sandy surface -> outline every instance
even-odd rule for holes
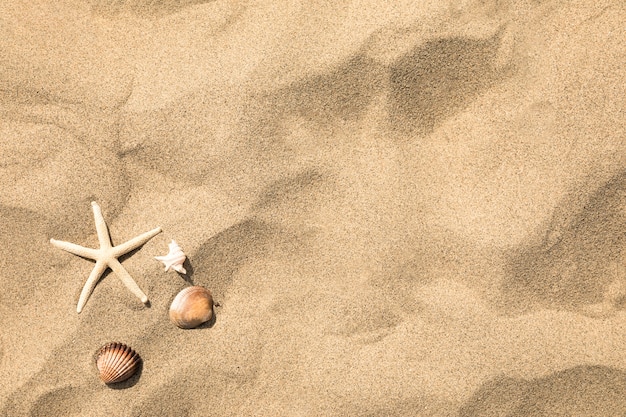
[[[0,416],[624,416],[626,412],[626,150],[626,7],[623,1],[291,1],[199,0],[33,1],[0,3],[0,371]],[[160,225],[164,231],[122,262],[151,300],[146,307],[110,272],[101,279],[81,315],[76,313],[77,298],[94,264],[50,246],[51,238],[97,247],[90,200],[101,205],[115,244]],[[166,313],[175,293],[191,283],[209,288],[218,302],[214,325],[183,331],[170,323]],[[108,341],[122,341],[134,347],[144,360],[141,372],[122,385],[110,388],[98,380],[93,355]],[[153,256],[165,254],[172,238],[188,253],[188,276],[165,272]]]

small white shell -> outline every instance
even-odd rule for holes
[[[123,343],[111,342],[100,348],[97,354],[96,363],[101,380],[107,384],[117,383],[125,380],[131,377],[138,369],[141,359],[137,353],[131,348]]]
[[[187,329],[196,327],[210,320],[213,316],[213,299],[210,291],[200,286],[191,286],[180,291],[174,299],[170,307],[169,316],[172,322],[181,328]]]
[[[165,267],[165,271],[168,271],[170,268],[182,274],[186,274],[186,270],[183,266],[184,261],[186,260],[186,256],[178,244],[173,240],[168,245],[169,249],[169,253],[167,255],[154,257],[155,259],[164,263]]]

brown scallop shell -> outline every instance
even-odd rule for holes
[[[100,348],[97,354],[96,360],[96,364],[99,371],[100,379],[107,384],[121,382],[131,377],[138,369],[141,359],[139,355],[131,348],[123,343],[115,342],[110,342]]]
[[[213,302],[212,295],[210,291],[200,286],[192,286],[184,289],[177,294],[170,307],[169,316],[172,322],[181,328],[187,329],[196,327],[210,320],[213,316]]]

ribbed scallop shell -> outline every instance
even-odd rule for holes
[[[168,244],[169,249],[169,253],[167,255],[154,257],[158,260],[164,263],[165,267],[165,271],[168,271],[170,268],[182,274],[186,274],[186,270],[183,266],[184,261],[186,260],[186,256],[179,245],[173,240]]]
[[[97,354],[96,364],[99,371],[100,379],[107,384],[117,383],[125,380],[131,377],[138,369],[141,359],[139,355],[131,348],[123,343],[115,342],[110,342],[100,348]]]
[[[192,286],[184,289],[177,294],[170,307],[169,314],[171,321],[179,327],[187,329],[196,327],[205,322],[209,321],[213,316],[213,302],[212,295],[210,291],[200,286]]]

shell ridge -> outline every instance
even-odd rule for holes
[[[182,248],[173,240],[168,244],[169,250],[168,254],[161,256],[156,256],[155,259],[163,263],[165,267],[164,270],[167,271],[171,269],[183,274],[186,274],[186,271],[183,265],[187,257],[182,250]]]
[[[119,364],[123,362],[124,347],[118,344],[111,350],[112,354],[110,360],[110,364],[109,368],[111,373],[111,378],[115,379],[117,373],[117,369],[119,366]]]
[[[122,347],[117,346],[111,359],[110,372],[110,378],[111,382],[117,382],[122,375],[121,371],[125,364],[126,353],[126,349]]]
[[[113,351],[113,355],[111,358],[111,366],[110,364],[111,377],[113,380],[116,379],[119,373],[119,368],[123,363],[124,359],[123,354],[125,352],[118,347]]]
[[[116,379],[123,379],[128,369],[135,365],[134,361],[131,354],[132,350],[128,348],[121,355],[121,361],[118,362],[116,369]]]
[[[101,379],[106,383],[113,383],[120,382],[129,378],[136,372],[139,363],[141,359],[139,355],[130,347],[122,343],[116,342],[110,342],[103,346],[99,351],[96,361],[96,365],[99,371]]]
[[[103,349],[102,356],[103,354],[103,365],[102,369],[103,373],[103,377],[105,377],[107,382],[110,381],[111,377],[113,363],[115,359],[116,355],[115,347],[116,349],[116,343],[108,343]]]
[[[133,367],[137,365],[138,361],[134,358],[136,357],[132,355],[127,357],[126,361],[122,364],[118,370],[117,374],[118,374],[117,378],[120,378],[125,379],[122,377],[126,376],[126,373],[130,371]]]

